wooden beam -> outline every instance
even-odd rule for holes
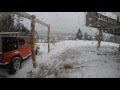
[[[49,25],[40,20],[36,18],[35,21],[38,23],[47,27],[49,27]]]
[[[28,19],[32,20],[31,15],[27,13],[23,12],[13,12],[11,13],[16,14],[22,17],[24,17]],[[47,27],[49,26],[49,25],[42,21],[36,18],[35,17],[35,22],[36,22]]]
[[[12,12],[12,14],[15,14],[21,17],[22,17],[32,20],[32,15],[29,14],[24,12]]]
[[[1,13],[0,14],[3,16],[0,17],[1,19],[7,16],[7,15],[14,14],[15,14],[28,19],[31,20],[32,20],[31,16],[33,16],[29,14],[24,12],[3,12]],[[35,17],[35,22],[36,22],[47,27],[49,27],[49,25],[42,21],[36,18]]]

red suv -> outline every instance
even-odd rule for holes
[[[29,41],[30,41],[29,37],[25,37],[24,35],[24,37],[20,36],[0,36],[0,63],[4,64],[9,66],[10,73],[14,73],[21,68],[21,61],[26,58],[30,56],[31,54],[31,45]]]

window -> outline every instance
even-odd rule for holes
[[[23,39],[19,39],[19,45],[24,45],[25,44],[25,40]]]
[[[18,47],[18,45],[17,38],[13,37],[3,37],[2,42],[3,48],[3,52],[5,52],[17,49]]]

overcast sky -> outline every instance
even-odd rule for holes
[[[96,33],[96,29],[88,27],[85,26],[85,21],[86,23],[85,18],[86,20],[85,16],[85,12],[26,12],[32,15],[34,15],[39,19],[51,25],[51,31],[53,32],[68,33],[76,33],[78,30],[79,27],[81,29],[83,33],[86,32],[91,33],[89,34],[93,34]],[[40,33],[44,31],[47,32],[47,28],[46,28],[43,26],[39,24],[36,24],[36,30]],[[116,18],[115,15],[112,14],[107,12],[98,12],[103,14],[109,16],[113,18]],[[30,20],[26,20],[25,18],[24,22],[25,26],[27,26],[30,30]]]

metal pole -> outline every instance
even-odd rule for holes
[[[36,63],[35,52],[35,35],[34,37],[35,33],[35,18],[37,17],[33,16],[32,15],[31,26],[31,38],[32,44],[31,42],[32,50],[32,58],[33,64],[33,68],[36,68],[37,67]]]

